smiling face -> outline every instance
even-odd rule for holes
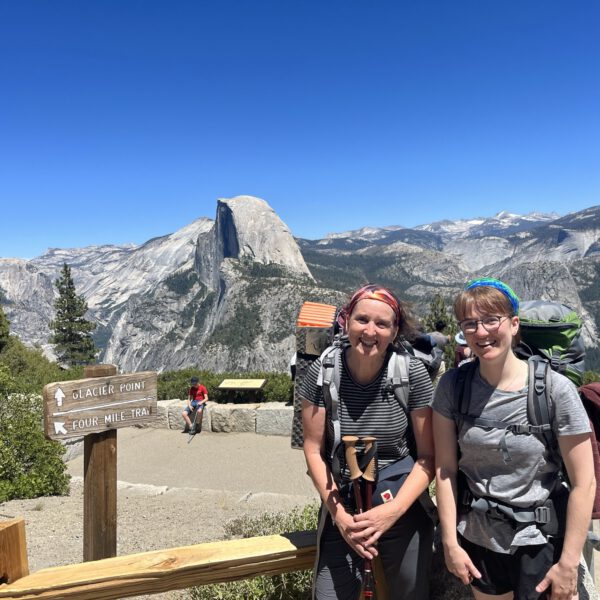
[[[398,332],[398,327],[395,321],[395,314],[391,307],[385,303],[374,299],[364,299],[357,302],[347,321],[347,332],[351,348],[365,358],[384,357],[389,344],[393,342]]]
[[[471,320],[482,321],[491,316],[497,316],[501,317],[500,324],[496,330],[488,331],[481,322],[477,322],[477,329],[473,332],[463,332],[466,340],[474,355],[478,357],[482,362],[496,362],[505,360],[508,354],[512,352],[513,340],[517,333],[519,328],[519,318],[496,312],[492,314],[479,310],[473,305],[467,312],[463,320]]]
[[[459,323],[469,320],[482,320],[492,316],[501,317],[501,323],[496,331],[486,331],[482,324],[478,322],[476,331],[464,334],[467,342],[472,351],[482,362],[499,362],[506,358],[512,348],[518,340],[519,318],[513,314],[513,308],[509,299],[500,291],[494,287],[483,286],[461,292],[457,297],[454,304],[454,312]]]

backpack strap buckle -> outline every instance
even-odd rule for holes
[[[510,429],[513,433],[518,434],[531,434],[532,432],[532,428],[530,425],[526,424],[513,424]]]
[[[546,524],[550,523],[552,516],[551,511],[549,506],[540,506],[535,508],[534,512],[535,518],[535,522],[539,524]]]

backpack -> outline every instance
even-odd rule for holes
[[[585,350],[581,333],[582,321],[575,311],[565,305],[556,302],[539,300],[521,302],[519,313],[521,341],[515,349],[515,353],[524,360],[535,354],[548,360],[552,369],[566,376],[578,387],[582,384],[584,368]]]
[[[600,382],[594,382],[579,387],[579,393],[589,418],[592,431],[591,439],[592,441],[592,448],[594,463],[594,469],[596,480],[596,493],[593,506],[592,519],[600,519],[600,444],[598,440],[600,433]]]
[[[565,503],[569,496],[563,493],[568,483],[557,440],[551,426],[553,411],[550,368],[568,377],[575,385],[580,385],[583,377],[585,353],[581,332],[582,323],[580,317],[571,308],[556,302],[538,300],[522,302],[519,310],[521,340],[514,352],[520,358],[528,360],[529,378],[527,405],[528,424],[514,424],[470,417],[469,412],[470,384],[476,368],[477,360],[459,367],[454,394],[455,407],[459,407],[457,421],[458,428],[466,420],[474,425],[502,429],[518,434],[533,434],[541,437],[561,467],[560,482],[565,484],[558,487],[562,495],[559,504]],[[594,456],[594,466],[597,482],[600,475],[600,462],[599,443],[596,435],[600,433],[600,383],[597,389],[588,385],[578,389],[589,417],[592,430],[592,448]],[[548,520],[544,524],[543,519],[553,519],[554,507],[550,506],[550,510],[545,512],[538,507],[528,513],[528,517],[537,516],[536,522],[541,523],[540,529],[546,533],[553,529]],[[493,508],[514,519],[514,509],[486,500],[488,505],[495,504]],[[469,500],[464,480],[459,485],[463,505],[477,503],[479,499]],[[597,487],[592,518],[600,518],[600,482]],[[505,443],[500,447],[505,461],[511,460]],[[595,402],[591,397],[594,392],[598,394]]]
[[[441,348],[435,347],[427,355],[414,347],[414,356],[418,358],[424,365],[432,381],[434,381],[439,371],[444,358],[444,352]]]
[[[327,304],[311,302],[305,302],[299,312],[296,324],[296,349],[294,369],[293,405],[294,407],[291,432],[291,447],[300,450],[303,446],[302,416],[301,403],[298,391],[311,364],[318,358],[322,356],[329,347],[334,346],[342,347],[345,341],[338,328],[337,319],[338,310],[335,306]],[[408,353],[414,355],[423,362],[432,380],[434,379],[443,358],[443,353],[439,351],[439,356],[427,355],[420,353],[415,349],[405,339],[400,342],[400,354]],[[394,393],[401,394],[401,388],[396,381],[388,384],[394,387]],[[406,391],[406,398],[403,402],[399,401],[404,410],[407,411],[408,391]],[[337,374],[337,386],[339,389],[339,374]],[[408,386],[408,374],[405,380]]]
[[[454,388],[454,405],[458,410],[455,418],[458,432],[464,423],[490,429],[499,429],[518,435],[537,435],[551,451],[559,465],[563,465],[558,443],[551,424],[553,413],[551,394],[550,363],[534,354],[528,360],[528,384],[527,413],[528,423],[513,423],[474,416],[470,415],[471,384],[478,365],[478,360],[470,361],[458,367],[457,379]],[[566,504],[568,500],[568,487],[562,484],[567,480],[562,466],[555,488],[543,505],[523,509],[500,503],[485,497],[480,498],[473,495],[460,471],[458,479],[458,494],[459,510],[480,510],[501,518],[507,518],[519,523],[536,523],[541,531],[548,535],[559,535],[562,523],[558,516],[566,514]],[[501,441],[500,448],[505,463],[512,461],[504,436]]]
[[[305,302],[299,312],[296,324],[296,347],[293,395],[293,416],[291,432],[291,448],[301,449],[303,445],[302,413],[301,402],[298,392],[299,388],[302,383],[311,364],[332,344],[337,333],[337,325],[336,321],[337,311],[335,306],[327,304],[311,302]]]

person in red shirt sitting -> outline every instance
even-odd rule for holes
[[[182,412],[182,415],[186,424],[183,432],[185,433],[189,432],[194,433],[196,432],[191,420],[190,417],[193,413],[199,413],[196,414],[194,423],[201,422],[202,412],[205,405],[208,400],[208,392],[205,386],[199,383],[199,379],[196,377],[191,377],[191,386],[188,391],[187,406]]]

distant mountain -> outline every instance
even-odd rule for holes
[[[437,233],[455,238],[460,237],[471,237],[504,236],[523,231],[529,231],[555,220],[560,216],[555,213],[545,214],[547,213],[532,212],[524,216],[503,211],[490,218],[480,218],[452,221],[440,221],[425,225],[418,226],[414,229]]]
[[[451,299],[470,277],[489,274],[505,278],[524,299],[541,298],[560,300],[578,310],[584,317],[586,342],[594,357],[600,323],[600,206],[563,216],[534,213],[522,216],[502,212],[490,218],[437,222],[413,228],[394,226],[331,234],[321,240],[294,239],[288,228],[264,200],[247,196],[218,200],[215,219],[199,218],[178,231],[136,246],[93,246],[75,249],[52,249],[34,260],[0,259],[0,299],[11,323],[11,331],[29,344],[39,344],[51,356],[49,323],[53,317],[54,282],[64,261],[71,266],[76,288],[88,301],[89,318],[97,322],[96,341],[102,350],[101,361],[116,364],[122,372],[146,369],[167,370],[193,366],[218,370],[285,369],[294,347],[294,322],[302,302],[309,300],[340,304],[353,289],[367,281],[378,281],[393,288],[422,314],[436,292]]]

